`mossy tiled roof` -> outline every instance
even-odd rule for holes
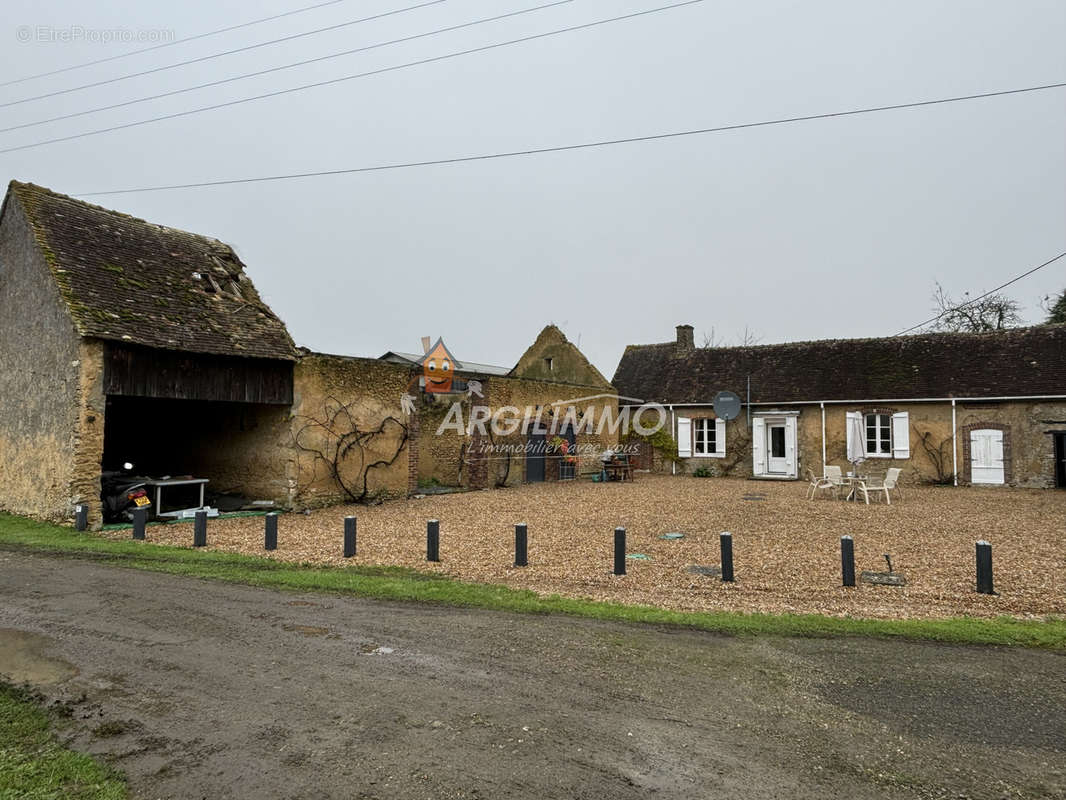
[[[673,343],[627,346],[612,381],[620,394],[665,403],[710,403],[718,391],[729,390],[745,398],[749,375],[752,403],[782,403],[810,401],[1066,395],[1066,325],[1048,325],[986,333],[943,333],[883,338],[826,340],[743,347],[685,348]]]
[[[33,233],[72,316],[77,331],[84,337],[123,341],[156,348],[210,354],[293,360],[296,350],[284,324],[260,298],[237,255],[229,246],[215,239],[156,224],[59,194],[37,185],[11,181],[5,206],[16,197],[33,229]]]

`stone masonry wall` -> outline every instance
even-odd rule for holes
[[[0,230],[0,508],[7,511],[57,521],[68,520],[85,487],[72,488],[76,444],[78,437],[82,353],[74,327],[19,205],[10,199]]]
[[[986,427],[1003,431],[1006,483],[1013,486],[1041,488],[1054,486],[1054,447],[1053,432],[1066,430],[1066,403],[1045,401],[960,402],[956,406],[957,428],[956,454],[960,485],[969,483],[969,431]],[[909,459],[870,457],[862,468],[874,474],[882,474],[890,467],[902,468],[901,482],[914,484],[936,482],[940,477],[922,439],[933,449],[944,453],[944,471],[950,475],[952,460],[951,402],[913,403],[902,402],[891,404],[826,404],[826,463],[841,466],[844,471],[852,469],[846,457],[846,412],[883,413],[908,412],[910,425]],[[678,471],[689,473],[700,467],[708,468],[716,476],[727,475],[746,477],[752,476],[751,440],[745,413],[726,426],[726,458],[688,458],[679,462]],[[814,405],[793,406],[783,405],[776,410],[798,410],[798,468],[800,479],[804,478],[808,468],[819,475],[822,469],[822,434],[821,407]],[[702,416],[715,417],[713,410],[709,407],[684,409],[683,415],[695,418]],[[670,472],[670,463],[656,457],[655,470]],[[771,410],[760,406],[759,411]]]
[[[337,436],[327,432],[323,425],[330,425],[336,435],[351,431],[353,422],[361,432],[374,430],[385,424],[383,432],[372,437],[364,449],[354,448],[340,462],[340,478],[357,495],[362,493],[362,476],[365,466],[379,460],[391,460],[391,465],[371,468],[366,475],[369,497],[377,499],[404,496],[408,493],[411,469],[406,432],[413,427],[401,408],[400,398],[409,388],[412,373],[407,367],[374,359],[356,358],[312,353],[304,356],[296,365],[294,376],[294,403],[291,429],[288,433],[290,460],[288,472],[290,503],[300,506],[320,506],[350,500],[331,473],[330,461],[336,450]],[[326,460],[311,451],[325,453]],[[298,435],[298,447],[292,439]]]

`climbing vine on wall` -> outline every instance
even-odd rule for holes
[[[367,415],[354,403],[345,404],[335,397],[330,396],[325,399],[321,415],[295,415],[293,419],[292,438],[295,449],[313,457],[309,485],[317,481],[321,468],[326,470],[332,482],[350,502],[369,503],[379,501],[383,491],[370,492],[369,485],[371,472],[393,465],[405,450],[408,437],[408,427],[402,420],[389,414]],[[365,416],[374,417],[373,421],[367,422]]]

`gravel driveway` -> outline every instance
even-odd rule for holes
[[[859,640],[735,639],[692,631],[286,593],[59,559],[0,552],[0,672],[33,682],[72,712],[72,746],[104,756],[129,774],[136,798],[633,798],[662,797],[815,798],[1066,797],[1066,656],[1040,651]]]
[[[678,610],[794,611],[881,618],[1066,614],[1066,492],[993,488],[908,488],[904,502],[887,505],[804,499],[806,484],[641,475],[636,482],[543,484],[398,501],[375,507],[337,507],[281,517],[277,558],[314,563],[390,564],[437,570],[467,580],[503,584],[567,596],[656,605]],[[853,535],[858,570],[884,571],[886,552],[908,583],[905,587],[863,585],[841,589],[839,538]],[[210,547],[263,555],[263,519],[252,518],[211,521]],[[974,542],[985,538],[993,544],[997,596],[975,594]],[[725,529],[734,533],[736,584],[691,572],[691,567],[719,564],[718,534]],[[630,561],[624,579],[610,575],[613,528],[627,527],[629,550],[649,557]],[[522,521],[529,525],[530,567],[513,569],[513,525]],[[342,559],[342,518],[350,513],[358,517],[359,553],[350,563]],[[191,545],[191,524],[150,527],[150,541]],[[425,522],[433,517],[441,521],[441,565],[425,562]],[[661,535],[682,532],[683,539],[664,540]],[[109,532],[112,537],[129,537],[127,530]]]

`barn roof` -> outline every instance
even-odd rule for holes
[[[63,195],[37,185],[11,181],[4,203],[5,212],[13,197],[18,200],[80,335],[176,351],[273,359],[295,360],[295,348],[284,324],[259,296],[233,248],[215,239],[156,224]]]
[[[663,403],[710,403],[717,392],[725,389],[744,397],[750,375],[752,403],[781,403],[811,401],[1066,395],[1066,325],[1048,325],[986,333],[943,333],[884,338],[826,340],[742,347],[693,348],[671,343],[627,346],[612,381],[620,394]]]

